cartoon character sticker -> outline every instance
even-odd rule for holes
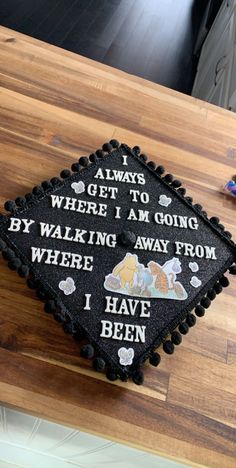
[[[133,254],[127,253],[121,262],[115,266],[111,274],[108,274],[105,279],[104,286],[106,290],[136,297],[164,298],[166,299],[185,300],[188,296],[186,291],[182,285],[177,279],[177,275],[182,272],[181,263],[178,258],[175,257],[161,265],[153,261],[148,262],[147,267],[139,263],[137,255]]]

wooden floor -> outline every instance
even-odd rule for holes
[[[200,23],[207,0],[49,0],[0,0],[0,24],[7,27],[104,63],[136,75],[185,93],[190,94],[196,70],[196,61],[193,57],[194,44]]]

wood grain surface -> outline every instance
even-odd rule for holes
[[[218,468],[236,467],[236,339],[235,288],[236,280],[232,277],[231,286],[215,300],[204,318],[200,319],[173,356],[163,355],[160,367],[156,369],[146,364],[144,386],[138,387],[131,383],[109,383],[104,376],[93,372],[88,362],[79,357],[79,345],[63,332],[60,325],[43,312],[43,305],[16,274],[10,271],[1,259],[0,264],[0,399],[2,403],[42,417],[186,462],[191,466],[200,465]],[[157,85],[1,27],[0,36],[0,207],[2,213],[4,201],[26,193],[36,184],[58,174],[62,168],[68,167],[82,154],[89,154],[113,137],[132,146],[138,144],[154,160],[181,179],[195,201],[203,204],[209,215],[218,215],[236,239],[235,202],[220,193],[221,186],[236,172],[236,115]]]

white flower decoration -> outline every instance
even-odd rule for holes
[[[85,190],[85,185],[83,181],[78,181],[80,182],[74,182],[71,184],[71,188],[73,189],[76,194],[80,194],[84,192]]]
[[[197,272],[199,270],[199,266],[198,265],[196,262],[190,262],[189,265],[190,270],[193,272]]]
[[[161,194],[163,195],[160,195],[158,203],[162,206],[164,207],[168,207],[171,204],[172,200],[169,196],[168,198],[165,194]]]
[[[195,288],[197,288],[201,286],[202,282],[200,279],[195,276],[193,276],[190,281],[190,284]]]
[[[67,277],[66,280],[64,280],[60,281],[59,285],[59,289],[63,291],[66,296],[72,294],[76,289],[76,287],[74,281],[71,277]]]
[[[127,348],[123,347],[118,350],[119,361],[121,365],[126,365],[124,366],[130,365],[132,364],[134,356],[134,352],[133,348]]]

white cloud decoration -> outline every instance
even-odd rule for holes
[[[72,294],[76,289],[76,287],[74,281],[71,277],[67,277],[66,280],[64,280],[60,281],[59,285],[59,289],[63,291],[66,296]]]
[[[71,184],[71,188],[73,189],[76,194],[80,194],[84,192],[85,190],[85,185],[83,181],[78,181],[80,182],[74,182]]]
[[[158,204],[164,207],[167,207],[171,204],[172,200],[169,196],[168,198],[165,194],[161,194],[163,195],[160,195],[158,203],[160,203]]]
[[[199,266],[198,265],[196,262],[190,262],[189,265],[190,270],[193,272],[197,272],[199,270]]]
[[[195,276],[193,276],[190,281],[190,284],[195,288],[197,288],[201,286],[202,285],[202,281],[198,278]]]
[[[123,347],[118,350],[119,361],[121,365],[126,365],[124,366],[130,365],[132,364],[134,356],[134,352],[133,348],[127,348]]]

